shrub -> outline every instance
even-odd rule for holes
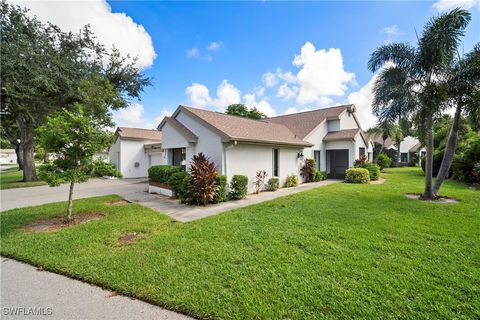
[[[302,167],[300,173],[306,183],[314,181],[314,179],[316,168],[316,163],[314,159],[306,159],[303,166]]]
[[[285,187],[293,187],[298,185],[298,178],[297,176],[292,174],[287,176],[285,182]]]
[[[122,176],[119,170],[116,169],[111,163],[103,161],[102,159],[98,159],[100,160],[96,160],[93,164],[93,169],[92,176],[96,177],[100,177],[107,176],[121,178]]]
[[[358,158],[360,159],[355,160],[354,163],[354,167],[362,167],[362,165],[369,162],[368,159],[369,158],[365,155],[363,155]]]
[[[316,182],[322,181],[327,179],[327,172],[325,171],[316,170],[315,173],[313,181]]]
[[[156,165],[158,166],[153,166],[148,169],[148,176],[150,181],[166,184],[168,184],[169,178],[170,180],[170,176],[177,172],[181,172],[182,170],[181,168],[177,166],[163,165]]]
[[[227,181],[225,176],[223,175],[218,174],[216,178],[216,183],[218,187],[218,190],[214,197],[212,202],[214,203],[218,203],[226,201],[227,191],[226,192],[226,187]]]
[[[459,149],[459,153],[455,155],[452,165],[452,170],[453,170],[455,179],[465,182],[470,183],[480,183],[480,169],[479,165],[480,161],[480,133],[472,133],[465,139]]]
[[[200,205],[205,205],[213,201],[214,198],[218,191],[219,187],[217,184],[217,172],[214,163],[209,160],[201,151],[198,155],[194,155],[190,164],[189,173],[189,190],[191,197],[192,203]]]
[[[392,162],[391,158],[387,155],[383,153],[382,153],[378,156],[377,163],[381,170],[382,170],[391,166]]]
[[[259,170],[261,171],[257,171],[256,174],[254,184],[254,193],[257,194],[264,189],[265,185],[265,180],[267,176],[267,174],[265,170]]]
[[[368,170],[364,168],[350,168],[346,170],[346,174],[345,181],[349,183],[356,183],[365,184],[369,183],[370,179],[370,175]]]
[[[185,178],[189,176],[188,175],[187,173],[183,171],[179,171],[172,174],[167,182],[175,196],[179,197],[180,198],[185,197],[185,196],[187,192],[188,184],[185,183]]]
[[[247,192],[248,181],[248,177],[247,177],[243,175],[234,175],[231,180],[230,187],[229,198],[235,200],[242,199],[246,196]]]
[[[270,191],[275,191],[279,189],[279,179],[277,178],[270,178],[268,181],[267,186],[267,190]]]
[[[410,153],[410,161],[408,162],[408,166],[410,167],[414,167],[418,166],[419,161],[419,157],[418,154],[414,153]]]
[[[359,162],[355,161],[354,166],[356,168],[363,168],[368,170],[369,172],[370,180],[378,180],[380,175],[380,167],[376,164],[371,163],[367,161],[368,162]]]

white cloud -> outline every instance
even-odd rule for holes
[[[163,108],[161,113],[160,116],[156,117],[155,120],[155,126],[157,127],[160,123],[165,117],[170,117],[173,113],[174,112],[165,108]]]
[[[375,125],[377,119],[372,113],[372,104],[374,95],[372,91],[375,80],[378,75],[374,75],[370,81],[357,91],[349,94],[348,99],[348,103],[355,104],[356,108],[356,115],[362,127],[362,129],[366,130],[371,127]]]
[[[284,115],[296,113],[301,112],[310,111],[311,109],[307,107],[305,107],[299,110],[295,107],[290,107],[285,111]]]
[[[261,100],[257,102],[255,93],[248,93],[250,94],[245,94],[243,98],[244,100],[245,105],[249,108],[251,108],[256,107],[259,111],[263,113],[269,117],[272,117],[276,115],[276,112],[269,102],[267,97],[262,98]]]
[[[269,72],[264,74],[263,73],[262,80],[266,87],[272,87],[276,85],[279,81],[277,77],[274,73]]]
[[[144,109],[143,105],[136,103],[131,103],[127,108],[116,111],[113,112],[113,120],[117,126],[134,127],[152,129],[150,128],[155,128],[159,123],[155,124],[149,120],[144,117]]]
[[[268,72],[264,74],[263,73],[262,80],[266,87],[273,87],[275,86],[282,80],[287,83],[295,83],[297,79],[296,80],[296,76],[289,71],[288,72],[284,72],[279,68],[277,68],[275,72],[276,73]]]
[[[298,92],[298,87],[294,86],[289,87],[288,83],[284,83],[278,88],[277,92],[277,96],[284,99],[289,100],[296,96]]]
[[[388,26],[382,29],[382,33],[386,35],[386,42],[391,42],[403,34],[397,26],[398,25],[391,25],[393,26]]]
[[[194,47],[191,48],[186,51],[186,55],[188,58],[192,58],[197,57],[199,56],[199,52],[198,48]]]
[[[214,51],[220,50],[224,45],[223,46],[223,42],[219,41],[214,41],[207,45],[207,50]]]
[[[209,93],[209,89],[205,85],[197,83],[194,83],[190,86],[186,88],[186,93],[189,97],[193,107],[203,108],[211,106],[215,107],[222,112],[227,106],[231,104],[240,103],[241,98],[241,92],[234,86],[227,81],[229,80],[223,80],[217,88],[217,98],[212,98]]]
[[[132,18],[124,13],[113,13],[109,4],[103,0],[97,0],[95,1],[14,1],[11,2],[29,8],[32,14],[36,15],[38,19],[45,22],[48,21],[56,25],[66,32],[77,32],[86,25],[90,23],[91,28],[99,43],[103,44],[107,49],[111,49],[113,44],[124,55],[129,54],[133,57],[138,57],[137,66],[141,68],[145,68],[151,66],[156,56],[154,49],[152,40],[150,36],[143,26],[133,21]]]
[[[339,48],[333,48],[326,50],[321,49],[317,51],[312,43],[308,42],[302,47],[300,54],[294,57],[293,64],[301,69],[296,76],[299,87],[299,93],[297,97],[297,103],[302,104],[315,102],[320,106],[324,106],[332,102],[331,96],[341,96],[345,94],[350,84],[355,84],[355,74],[344,71],[342,54]]]
[[[479,1],[477,0],[439,0],[432,5],[433,8],[438,11],[444,11],[453,9],[459,7],[463,8],[467,10],[479,5]]]
[[[265,87],[259,86],[255,88],[254,87],[254,92],[256,95],[256,96],[260,97],[264,96],[265,92]]]

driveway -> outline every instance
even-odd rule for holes
[[[186,320],[192,318],[134,299],[116,294],[110,291],[56,274],[44,271],[40,272],[35,267],[13,260],[1,256],[1,278],[0,282],[1,296],[1,319],[36,319],[61,320],[65,319],[74,320],[100,319],[111,320],[123,319],[136,320],[159,319]]]

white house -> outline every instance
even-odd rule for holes
[[[17,158],[16,154],[15,149],[0,149],[0,164],[16,164],[17,162]]]
[[[183,106],[179,106],[172,116],[164,119],[158,127],[162,134],[163,164],[187,166],[193,155],[202,152],[215,163],[218,171],[230,181],[233,175],[238,174],[247,176],[250,182],[250,192],[257,170],[265,170],[269,177],[278,177],[282,185],[288,175],[300,176],[300,170],[305,158],[315,158],[321,170],[325,170],[333,177],[343,177],[345,172],[362,153],[371,156],[373,146],[366,138],[355,116],[355,106],[349,105],[305,112],[260,120],[256,120]]]
[[[410,136],[406,136],[400,144],[400,163],[404,165],[408,164],[413,158],[415,155],[419,161],[426,153],[426,148],[422,146],[417,138]],[[387,147],[387,149],[392,149],[397,150],[397,146],[394,144]]]
[[[148,177],[148,168],[153,165],[163,164],[162,143],[162,134],[159,130],[149,129],[132,128],[122,127],[118,127],[115,133],[116,139],[114,144],[109,148],[108,157],[110,161],[122,174],[124,178]]]

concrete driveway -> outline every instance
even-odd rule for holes
[[[64,184],[58,187],[40,186],[34,187],[0,190],[0,212],[11,209],[38,205],[55,202],[66,201],[68,197],[69,184]],[[135,198],[146,193],[148,189],[148,183],[146,178],[141,179],[92,179],[85,183],[80,183],[75,185],[74,194],[74,199],[84,198],[112,194],[117,194],[125,198]]]

